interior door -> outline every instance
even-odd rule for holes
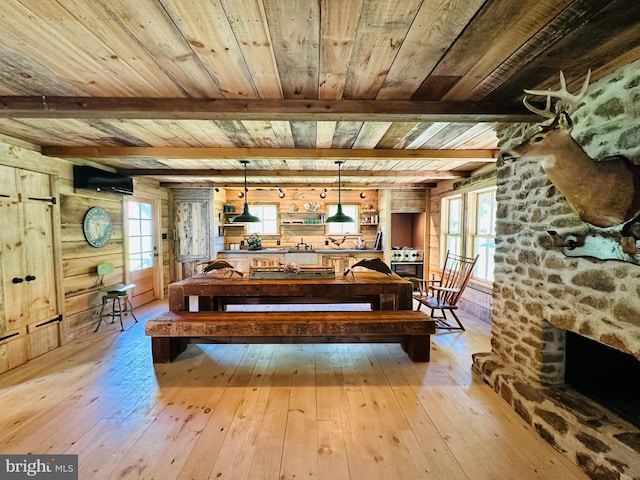
[[[134,307],[144,304],[159,298],[159,287],[160,281],[159,272],[160,268],[159,263],[155,201],[134,197],[126,200],[126,219],[128,246],[128,277],[130,282],[137,285],[130,297],[131,301]]]

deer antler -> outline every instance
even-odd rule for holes
[[[526,108],[536,114],[549,118],[554,118],[559,112],[563,111],[570,114],[575,110],[586,93],[589,84],[591,73],[590,68],[580,91],[576,94],[572,94],[567,91],[566,82],[563,72],[560,71],[560,90],[534,90],[524,89],[525,93],[532,95],[536,95],[547,96],[546,105],[544,111],[530,104],[526,96],[522,99]],[[558,98],[558,100],[555,104],[552,112],[551,105],[551,97]]]

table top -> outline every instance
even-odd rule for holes
[[[169,284],[169,300],[170,310],[177,311],[186,309],[184,299],[189,296],[208,297],[225,297],[230,303],[234,297],[238,301],[243,298],[268,300],[278,298],[284,303],[347,303],[350,299],[362,301],[368,299],[373,301],[384,309],[411,309],[413,283],[395,274],[389,276],[373,271],[359,271],[352,275],[337,274],[335,278],[297,279],[258,279],[245,276],[222,277],[218,275],[208,276],[200,275]]]
[[[295,278],[277,279],[261,279],[251,278],[246,273],[243,278],[235,274],[229,277],[228,273],[224,275],[217,274],[213,275],[197,275],[184,280],[171,283],[169,287],[191,286],[220,285],[267,285],[271,284],[278,285],[302,284],[315,285],[405,285],[413,285],[410,281],[395,274],[389,276],[378,272],[368,271],[360,271],[346,276],[339,272],[336,273],[335,278],[324,278],[302,279]]]

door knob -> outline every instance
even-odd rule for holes
[[[25,278],[27,282],[28,282],[32,281],[36,279],[36,276],[32,275],[27,275]]]
[[[12,280],[12,283],[17,284],[22,283],[24,281],[23,279],[18,277],[14,277]]]

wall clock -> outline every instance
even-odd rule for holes
[[[85,238],[90,245],[97,248],[104,247],[109,242],[112,232],[112,224],[111,219],[107,211],[101,207],[92,207],[87,212],[84,218],[83,225],[83,230]]]

